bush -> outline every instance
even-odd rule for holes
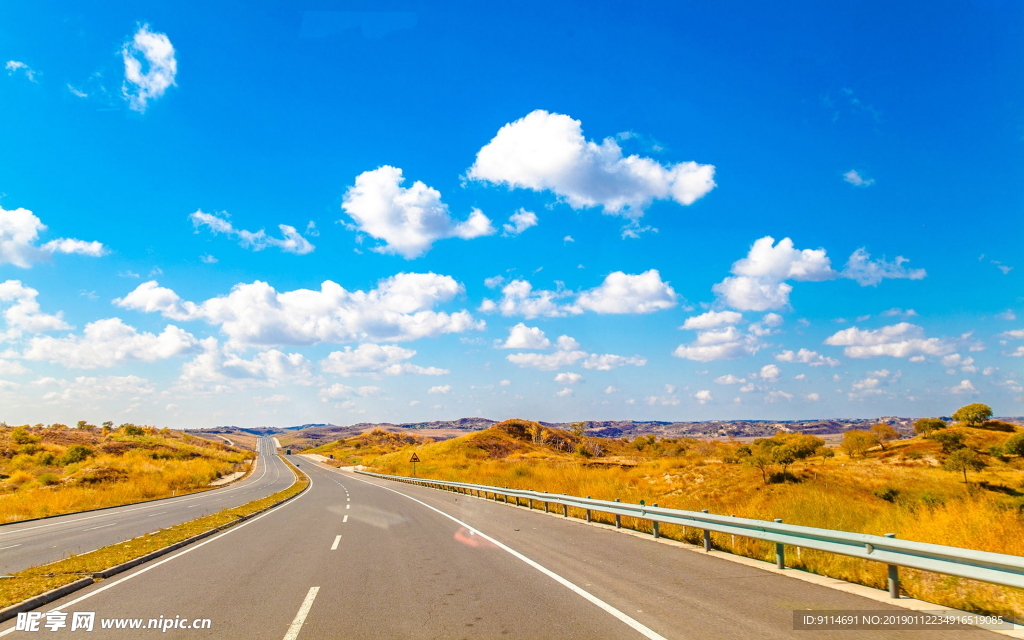
[[[943,453],[950,454],[965,447],[964,442],[964,434],[956,431],[945,431],[933,433],[929,438],[937,442],[941,445]]]
[[[44,473],[37,478],[37,480],[41,485],[48,486],[53,485],[58,483],[58,478],[55,474],[51,473]]]
[[[948,425],[942,420],[935,418],[922,418],[915,421],[913,426],[914,426],[915,433],[924,435],[926,436],[937,430],[945,429]]]
[[[875,435],[867,431],[861,430],[849,430],[844,433],[842,445],[841,446],[851,458],[857,457],[859,455],[863,456],[868,450],[878,442]]]
[[[38,442],[39,438],[31,435],[24,427],[17,427],[11,433],[11,439],[14,444],[21,445],[32,444]]]
[[[64,466],[81,462],[93,455],[93,450],[83,445],[73,445],[67,449],[60,460],[61,465]]]
[[[889,486],[885,486],[874,491],[873,494],[877,497],[888,502],[894,502],[898,498],[900,493],[899,490]]]
[[[1009,438],[1003,445],[1002,448],[1005,455],[1013,455],[1024,456],[1024,433],[1017,433]]]
[[[943,468],[952,472],[963,472],[964,482],[968,482],[967,471],[979,471],[985,468],[986,464],[973,450],[962,448],[953,452],[945,462]]]
[[[124,434],[128,436],[139,436],[144,435],[144,431],[142,428],[132,424],[124,424],[120,427]]]

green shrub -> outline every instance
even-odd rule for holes
[[[83,445],[73,445],[67,449],[60,460],[61,465],[64,466],[81,462],[93,455],[93,450]]]

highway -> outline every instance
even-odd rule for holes
[[[792,630],[794,609],[888,609],[887,605],[791,578],[605,529],[460,495],[368,478],[292,457],[313,480],[310,489],[292,501],[240,525],[133,570],[74,593],[38,610],[62,613],[95,612],[94,638],[140,638],[155,634],[169,638],[303,640],[338,638],[736,638],[921,638],[921,632],[834,631],[805,633]],[[134,629],[99,629],[103,620],[140,620],[184,620],[206,628]],[[928,639],[997,638],[990,631],[928,631]],[[14,630],[15,620],[0,625],[0,637],[33,638],[35,633]],[[75,638],[82,634],[63,628],[44,637]]]
[[[294,475],[276,455],[271,438],[259,438],[257,466],[249,477],[228,486],[204,492],[150,502],[0,526],[0,574],[7,574],[126,540],[227,508],[237,506],[282,490],[294,482]]]

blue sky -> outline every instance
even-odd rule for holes
[[[431,420],[473,415],[543,419],[771,419],[940,415],[972,401],[989,402],[1000,416],[1024,414],[1024,288],[1021,284],[1024,194],[1024,9],[1015,2],[977,1],[901,7],[871,2],[752,7],[749,3],[531,4],[484,10],[468,3],[317,3],[306,10],[270,1],[193,9],[145,3],[105,3],[102,11],[83,12],[78,3],[3,3],[0,11],[0,418],[9,422],[131,421],[178,427]]]

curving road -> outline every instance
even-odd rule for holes
[[[256,467],[249,477],[227,486],[200,493],[95,511],[78,513],[21,523],[13,523],[0,526],[0,574],[12,573],[26,568],[59,560],[73,554],[79,554],[132,538],[270,495],[291,485],[295,476],[276,455],[271,438],[259,438]]]
[[[654,541],[468,497],[374,479],[321,467],[305,459],[295,459],[312,478],[310,490],[280,507],[194,545],[51,603],[40,612],[95,613],[94,638],[142,638],[156,634],[169,638],[304,640],[339,638],[773,638],[812,637],[792,630],[793,609],[888,609],[887,605],[739,564],[680,550]],[[100,629],[101,620],[118,620],[210,621],[189,629]],[[811,632],[814,638],[832,637],[853,640],[922,637],[919,632]],[[928,639],[996,638],[983,630],[929,632]],[[34,638],[30,632],[16,631],[13,619],[0,626],[0,636]],[[82,635],[63,628],[45,637],[74,638]]]

